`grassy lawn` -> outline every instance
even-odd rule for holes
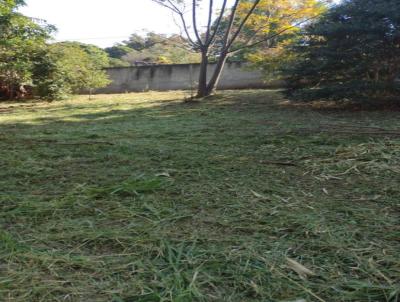
[[[400,301],[400,125],[399,112],[320,110],[284,104],[280,95],[271,91],[228,92],[200,103],[182,103],[183,93],[148,93],[99,96],[89,102],[85,96],[62,102],[42,103],[0,103],[0,301],[105,301],[109,302],[196,301],[348,301]]]

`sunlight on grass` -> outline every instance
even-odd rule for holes
[[[1,103],[0,108],[0,143],[2,154],[0,165],[0,301],[237,301],[363,301],[395,302],[400,299],[400,234],[399,223],[400,123],[397,112],[321,110],[317,111],[303,106],[288,106],[279,93],[272,91],[227,91],[221,95],[193,103],[182,102],[185,92],[147,93],[97,96],[90,102],[85,95],[61,102]]]

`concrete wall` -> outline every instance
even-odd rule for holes
[[[195,89],[198,81],[200,66],[199,64],[176,64],[174,65],[166,65],[144,66],[132,67],[110,68],[106,70],[109,75],[112,82],[109,86],[98,90],[97,93],[113,93],[136,92],[152,90],[157,91],[180,90],[186,90]],[[278,82],[272,83],[268,83],[264,82],[261,72],[255,70],[251,70],[243,63],[227,63],[221,78],[218,89],[235,89],[258,88],[270,88],[280,86]],[[215,67],[214,63],[208,66],[210,76]]]

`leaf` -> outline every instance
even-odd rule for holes
[[[297,261],[290,258],[286,258],[287,262],[289,268],[296,272],[300,277],[300,278],[305,279],[309,276],[315,276],[315,273],[298,262]]]

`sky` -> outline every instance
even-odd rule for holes
[[[175,23],[172,13],[149,0],[42,0],[26,0],[27,5],[19,10],[27,16],[46,20],[50,24],[54,25],[59,29],[55,36],[55,40],[58,41],[72,40],[97,45],[101,47],[106,47],[111,46],[116,43],[127,39],[133,33],[142,33],[149,31],[165,34],[180,33],[179,27]]]

